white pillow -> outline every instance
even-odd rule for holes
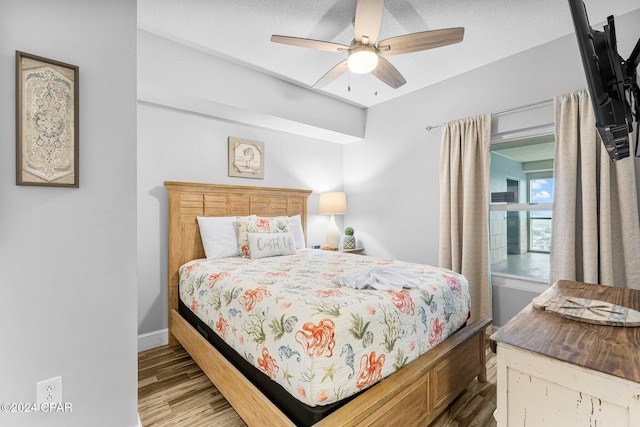
[[[238,248],[238,232],[237,219],[234,215],[229,217],[197,217],[203,246],[207,259],[212,259],[235,256],[241,255]]]
[[[291,255],[296,253],[296,241],[292,232],[274,233],[252,233],[248,233],[249,251],[251,259],[256,259],[275,256],[286,255]]]
[[[289,229],[294,235],[296,242],[296,249],[305,249],[306,245],[304,233],[302,226],[301,219],[301,215],[289,216]]]

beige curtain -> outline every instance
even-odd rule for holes
[[[574,280],[640,289],[640,230],[634,162],[632,157],[615,162],[611,161],[595,129],[595,118],[588,92],[584,90],[554,98],[556,142],[556,150],[554,168],[554,191],[551,250],[551,284],[560,279]]]
[[[463,274],[468,279],[471,295],[471,320],[486,317],[492,317],[489,271],[488,216],[490,161],[490,153],[489,149],[491,126],[491,114],[486,114],[466,119],[447,123],[442,126],[443,130],[440,159],[440,226],[439,261],[441,266]]]

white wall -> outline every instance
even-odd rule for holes
[[[308,244],[323,244],[329,217],[318,215],[317,192],[342,190],[342,144],[306,137],[305,132],[293,133],[297,127],[289,127],[289,132],[283,131],[278,120],[273,127],[253,125],[251,113],[244,122],[233,121],[215,109],[200,109],[202,102],[189,99],[177,106],[170,106],[177,98],[166,96],[167,88],[175,84],[171,72],[162,78],[142,70],[139,74],[139,86],[143,86],[160,104],[143,101],[138,102],[138,214],[139,334],[153,334],[146,338],[152,343],[159,341],[153,333],[167,329],[167,196],[163,184],[164,180],[309,189],[314,191],[309,200]],[[152,69],[158,64],[166,62],[166,49],[171,49],[182,58],[181,68],[192,68],[192,60],[204,68],[198,71],[203,74],[216,74],[228,92],[235,88],[243,93],[244,100],[238,102],[242,110],[256,104],[253,98],[264,97],[263,86],[273,84],[284,87],[287,92],[301,89],[279,80],[266,77],[257,82],[240,72],[226,72],[225,67],[235,69],[237,65],[226,63],[217,58],[204,58],[202,53],[141,32],[139,40],[139,68]],[[229,177],[227,167],[227,139],[229,135],[265,142],[265,179],[253,179]],[[352,114],[357,120],[365,114],[349,104],[327,109],[327,102],[334,104],[335,100],[309,92],[310,97],[301,93],[297,98],[307,98],[303,105],[296,102],[280,103],[278,115],[292,121],[301,115],[299,110],[304,109],[306,117]],[[213,88],[198,95],[208,106],[213,102],[221,102]],[[335,134],[345,131],[334,128],[331,132]],[[338,225],[342,229],[342,218],[337,218]]]
[[[0,330],[2,337],[0,361],[0,402],[35,402],[37,381],[61,375],[63,379],[62,401],[72,404],[72,413],[54,414],[37,413],[21,414],[0,412],[0,426],[137,426],[136,274],[136,3],[131,1],[81,2],[73,0],[0,0],[0,267],[2,277],[0,287]],[[80,189],[15,186],[15,53],[16,49],[80,66]]]
[[[138,99],[149,102],[187,110],[249,125],[279,130],[304,136],[343,143],[363,139],[366,116],[365,110],[311,90],[281,80],[249,68],[140,30],[138,34],[139,51],[138,62]]]

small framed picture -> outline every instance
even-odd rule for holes
[[[21,52],[16,50],[16,185],[67,187],[79,188],[79,67]]]
[[[264,145],[262,142],[254,141],[233,137],[228,137],[228,175],[232,177],[239,177],[264,179]]]

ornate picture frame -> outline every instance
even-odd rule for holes
[[[16,51],[16,185],[63,187],[79,188],[79,67],[53,60],[22,52]]]
[[[228,137],[228,175],[231,177],[239,177],[264,179],[264,143],[235,137]]]

